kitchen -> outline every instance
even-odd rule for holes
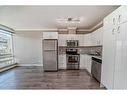
[[[1,22],[0,25],[0,40],[1,44],[0,53],[1,58],[0,70],[2,78],[0,81],[2,82],[6,74],[11,77],[12,73],[12,81],[11,79],[0,85],[0,89],[34,89],[34,85],[37,86],[37,89],[54,89],[127,89],[126,80],[127,79],[125,75],[127,71],[124,67],[126,67],[126,53],[125,55],[126,47],[126,31],[127,11],[127,6],[77,6],[69,7],[71,6],[64,7],[63,5],[60,9],[60,6],[36,7],[38,6],[32,7],[24,6],[26,7],[8,6],[4,6],[1,9],[3,14],[0,17]],[[81,12],[82,9],[87,10],[87,14]],[[41,20],[36,18],[43,16],[45,19]],[[50,15],[53,10],[55,19]],[[9,18],[7,14],[11,12],[13,13]],[[73,9],[77,13],[70,13]],[[17,81],[21,81],[22,84],[14,82]],[[29,80],[33,81],[31,82],[27,84],[28,79]],[[28,15],[33,13],[33,17]],[[67,13],[62,12],[66,9]],[[52,78],[48,81],[47,77]],[[96,15],[94,19],[92,14]],[[38,14],[41,12],[46,14]],[[63,17],[59,17],[62,13]],[[76,80],[69,78],[77,78]],[[34,73],[30,76],[29,73]],[[11,84],[5,84],[9,82]],[[61,87],[59,83],[63,85]],[[23,23],[18,23],[21,21]],[[44,25],[43,27],[40,25]],[[122,65],[119,63],[123,63]],[[80,83],[83,81],[84,83]],[[3,85],[7,85],[6,87]],[[73,16],[66,16],[71,15]],[[19,20],[19,22],[16,21]],[[121,83],[118,82],[121,81]]]

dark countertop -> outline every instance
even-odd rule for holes
[[[72,47],[72,48],[83,48],[94,47],[102,47],[102,45],[99,45],[95,46],[82,46]],[[71,48],[67,46],[57,46],[60,48]]]
[[[102,61],[102,56],[95,55],[91,54],[86,54],[89,55],[92,57],[96,57],[94,58],[101,59]]]

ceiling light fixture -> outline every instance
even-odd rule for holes
[[[58,23],[80,23],[81,21],[81,19],[79,18],[75,18],[69,17],[67,18],[60,18],[56,19]]]

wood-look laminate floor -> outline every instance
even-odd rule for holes
[[[6,71],[2,73],[0,73],[0,89],[101,89],[98,82],[93,78],[84,70],[61,70],[57,72],[43,72],[43,69],[40,67],[17,67],[10,70]]]

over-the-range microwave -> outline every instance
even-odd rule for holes
[[[70,47],[77,47],[78,45],[78,40],[66,40],[67,46]]]

